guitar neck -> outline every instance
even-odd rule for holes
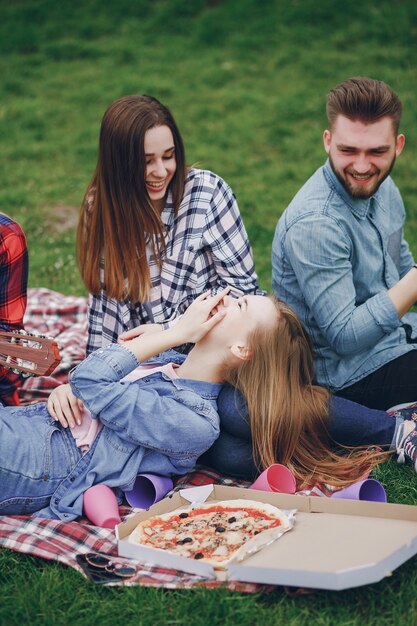
[[[54,370],[61,360],[57,342],[50,338],[19,332],[0,331],[0,365],[27,376],[37,376],[48,375]]]

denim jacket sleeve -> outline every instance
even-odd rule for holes
[[[340,355],[349,355],[363,350],[376,344],[384,334],[390,333],[400,325],[398,315],[386,290],[381,291],[362,303],[357,304],[351,261],[351,243],[341,224],[331,216],[307,215],[290,225],[285,241],[285,251],[293,268],[307,304],[321,331],[335,351]],[[313,240],[311,234],[314,230],[315,235]]]
[[[391,184],[388,188],[389,196],[388,200],[389,206],[395,208],[393,214],[398,218],[399,225],[398,231],[391,233],[388,247],[390,254],[392,248],[397,249],[399,253],[394,252],[394,257],[398,254],[398,262],[397,266],[399,278],[402,278],[412,267],[414,263],[414,260],[408,244],[404,237],[404,227],[406,216],[404,204],[400,192],[392,180]]]
[[[99,417],[102,423],[126,441],[179,458],[191,453],[199,455],[209,448],[219,434],[218,415],[210,404],[193,391],[177,389],[168,381],[159,388],[155,388],[155,377],[147,377],[139,381],[121,383],[121,379],[138,365],[136,357],[127,349],[117,344],[112,345],[95,351],[70,374],[70,382],[72,390],[77,397],[81,399],[94,417]]]
[[[412,268],[414,264],[414,260],[408,244],[406,240],[402,237],[401,246],[400,271],[399,273],[401,278]]]

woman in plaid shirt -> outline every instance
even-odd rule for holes
[[[117,340],[124,331],[136,329],[129,337],[142,333],[144,325],[157,324],[156,328],[169,327],[197,296],[208,289],[216,291],[228,286],[237,294],[259,292],[251,249],[233,192],[225,182],[212,172],[186,167],[183,143],[174,119],[168,109],[151,96],[133,95],[118,99],[106,111],[101,126],[98,161],[95,172],[84,199],[78,231],[78,256],[81,275],[92,296],[90,302],[87,354]]]
[[[89,309],[87,355],[120,339],[130,339],[143,333],[168,328],[173,325],[197,296],[209,289],[214,293],[229,286],[236,297],[243,294],[264,294],[258,288],[252,252],[233,192],[221,178],[209,171],[186,167],[182,138],[169,110],[154,98],[143,95],[131,95],[115,100],[105,113],[101,125],[97,166],[83,201],[77,235],[77,255],[82,278],[91,295]],[[70,420],[79,419],[82,406],[75,398],[67,384],[53,390],[52,399],[59,402]]]

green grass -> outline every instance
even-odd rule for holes
[[[74,258],[74,227],[78,208],[95,164],[99,126],[104,109],[118,96],[136,92],[155,95],[171,108],[184,137],[188,162],[215,170],[230,183],[237,196],[253,248],[262,287],[270,289],[270,250],[276,221],[295,192],[324,159],[321,136],[325,127],[324,104],[326,91],[350,75],[368,75],[386,80],[400,95],[404,104],[403,128],[408,142],[394,173],[408,212],[406,234],[413,251],[417,256],[417,107],[414,100],[417,74],[417,6],[414,1],[294,0],[55,0],[0,0],[0,209],[19,220],[28,236],[31,262],[30,285],[48,287],[65,293],[84,294]],[[225,624],[346,625],[383,624],[411,626],[417,622],[417,559],[410,561],[385,580],[373,586],[340,593],[322,591],[307,597],[289,598],[281,588],[272,593],[249,596],[222,590],[168,591],[142,588],[106,589],[94,587],[68,568],[4,550],[0,552],[1,591],[0,624],[64,625],[69,624]],[[412,470],[388,462],[375,475],[386,485],[389,500],[417,505],[416,477]]]

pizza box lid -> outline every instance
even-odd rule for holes
[[[417,554],[417,506],[283,494],[217,485],[207,485],[181,490],[154,505],[148,510],[134,514],[116,527],[119,555],[158,566],[173,568],[207,577],[251,582],[335,590],[340,590],[378,582],[407,560]],[[270,545],[239,563],[230,563],[227,572],[215,571],[210,564],[128,542],[128,537],[139,522],[153,515],[169,512],[187,504],[215,500],[228,500],[243,499],[269,503],[283,510],[297,509],[295,527]]]

